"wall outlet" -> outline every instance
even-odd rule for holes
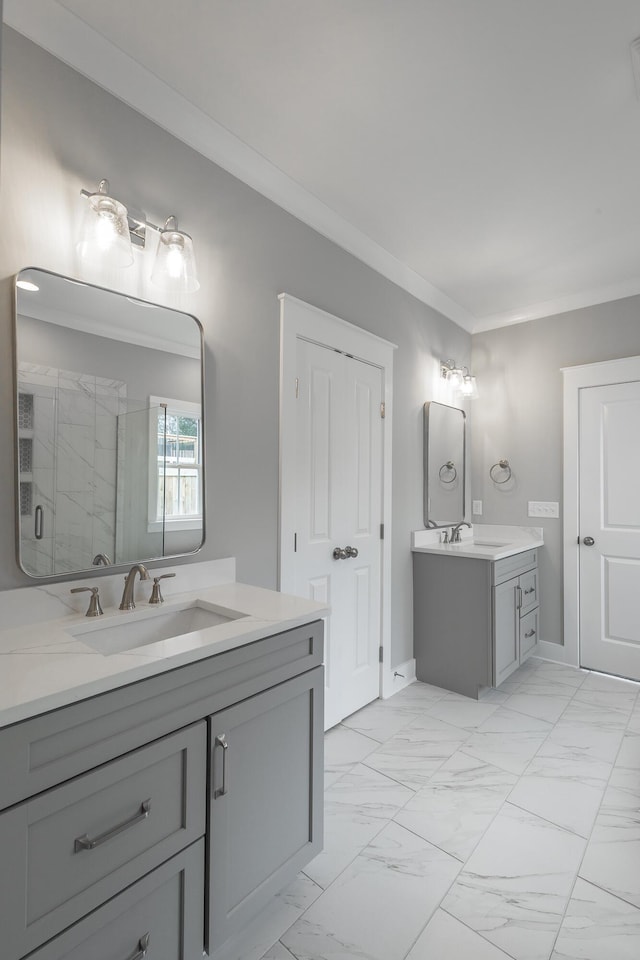
[[[528,501],[528,517],[559,518],[559,502]]]
[[[483,504],[482,500],[472,500],[472,514],[476,516],[481,516],[483,511]]]

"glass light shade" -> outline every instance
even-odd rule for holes
[[[122,203],[107,195],[108,181],[101,181],[99,191],[88,196],[80,242],[77,245],[78,253],[85,259],[105,266],[122,267],[131,265],[134,260],[126,208]]]
[[[459,387],[461,395],[467,398],[474,399],[478,397],[478,391],[475,377],[468,374],[463,377],[461,386]]]
[[[151,280],[155,285],[168,292],[172,291],[193,292],[199,289],[192,238],[187,234],[178,230],[176,219],[172,217],[167,220],[164,229],[160,231],[155,261],[151,276]]]

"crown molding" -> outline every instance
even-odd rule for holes
[[[4,0],[4,22],[221,167],[407,292],[470,332],[474,323],[473,315],[346,220],[229,131],[54,0]]]
[[[470,332],[474,334],[517,324],[618,300],[640,295],[640,277],[625,282],[593,288],[584,292],[541,302],[517,311],[510,311],[481,318],[475,322]]]

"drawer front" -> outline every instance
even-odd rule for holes
[[[0,892],[9,896],[8,922],[2,926],[10,947],[6,957],[19,957],[38,946],[204,834],[205,824],[206,774],[206,725],[203,721],[63,785],[0,815],[0,848],[8,852],[0,864]]]
[[[149,960],[190,960],[203,954],[204,894],[204,840],[200,840],[59,936],[31,955],[28,960],[130,960],[146,948]]]
[[[539,609],[537,608],[521,617],[519,630],[520,636],[520,660],[521,664],[532,652],[539,639],[538,622],[539,624]]]
[[[537,550],[533,549],[493,562],[493,584],[496,585],[521,574],[537,566]]]
[[[323,659],[323,621],[314,621],[156,676],[68,706],[0,730],[0,810],[191,724],[210,714],[320,665]]]
[[[538,570],[536,568],[521,575],[519,579],[519,583],[521,591],[521,616],[538,605]]]

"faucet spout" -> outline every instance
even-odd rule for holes
[[[472,526],[469,522],[462,520],[453,526],[451,532],[450,543],[459,543],[461,538],[460,537],[460,527],[465,526],[472,530]]]
[[[139,574],[141,580],[149,580],[149,575],[147,569],[143,564],[139,563],[132,566],[125,578],[125,584],[119,610],[131,610],[135,609],[134,594],[134,586],[136,574]]]

